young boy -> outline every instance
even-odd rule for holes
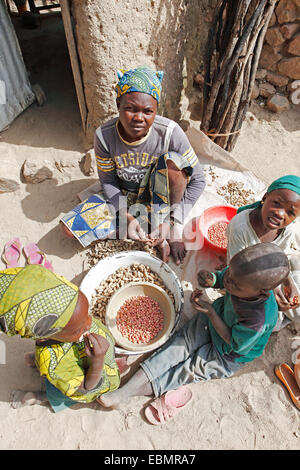
[[[11,403],[14,408],[49,401],[54,411],[58,411],[77,402],[88,403],[98,398],[101,394],[116,389],[120,383],[120,376],[114,353],[114,341],[112,335],[99,319],[91,317],[88,313],[89,304],[87,299],[77,286],[51,271],[39,265],[28,265],[24,267],[13,268],[0,271],[0,330],[9,336],[18,334],[22,337],[36,339],[35,362],[41,376],[46,378],[46,393],[16,391],[12,393]]]
[[[250,247],[235,255],[230,262],[229,267],[220,272],[212,273],[200,270],[198,277],[200,286],[226,288],[226,293],[211,304],[201,299],[201,291],[195,290],[192,294],[192,302],[196,310],[200,312],[189,321],[158,350],[148,359],[142,363],[136,374],[122,387],[108,396],[101,398],[100,402],[105,406],[116,406],[121,401],[135,395],[154,395],[158,397],[146,409],[146,417],[153,424],[162,424],[171,418],[178,409],[176,402],[182,407],[190,398],[190,393],[186,393],[186,384],[217,378],[230,377],[246,363],[253,360],[262,354],[277,319],[278,309],[272,289],[285,280],[289,273],[289,261],[280,248],[271,243],[262,243]],[[172,406],[169,400],[172,393]]]

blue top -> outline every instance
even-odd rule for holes
[[[236,362],[250,362],[261,355],[276,324],[278,317],[278,308],[273,291],[270,291],[268,297],[262,296],[253,301],[244,300],[232,295],[228,293],[214,301],[212,305],[216,312],[224,322],[231,330],[231,340],[229,345],[218,334],[209,320],[209,328],[213,343],[221,355],[224,355],[229,360]],[[216,271],[216,281],[214,288],[224,288],[223,282],[223,278],[227,268],[222,271]]]

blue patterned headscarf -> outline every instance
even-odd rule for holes
[[[117,93],[117,99],[121,96],[126,93],[134,92],[138,92],[145,93],[150,95],[157,100],[158,104],[160,102],[161,90],[161,84],[163,76],[163,71],[154,71],[147,67],[140,67],[130,70],[118,70],[118,75],[119,81],[114,89]]]
[[[275,190],[282,189],[288,189],[295,192],[300,195],[300,177],[299,177],[295,175],[286,175],[284,176],[279,178],[272,182],[270,186],[268,187],[266,192],[269,193]],[[238,213],[244,210],[249,209],[256,208],[261,206],[261,201],[256,201],[258,202],[241,207],[237,210]]]

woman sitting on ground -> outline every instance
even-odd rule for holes
[[[96,240],[110,238],[128,238],[152,243],[160,249],[163,260],[167,262],[170,253],[178,265],[185,258],[185,249],[182,237],[184,219],[195,204],[205,187],[204,175],[199,162],[185,134],[178,124],[167,118],[157,115],[157,110],[161,94],[161,83],[163,72],[156,72],[146,67],[140,68],[118,73],[119,81],[116,87],[119,116],[100,126],[96,131],[94,145],[99,177],[103,192],[92,196],[77,206],[62,218],[61,225],[66,235],[77,238],[84,248]]]

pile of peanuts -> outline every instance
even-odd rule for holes
[[[241,182],[237,182],[233,180],[229,180],[227,184],[217,189],[217,193],[222,196],[223,196],[226,201],[231,205],[235,207],[239,207],[247,204],[252,203],[255,201],[254,193],[250,190],[245,190]]]
[[[219,247],[226,249],[227,248],[227,244],[228,242],[226,233],[227,223],[225,222],[220,222],[212,225],[208,228],[208,230],[207,235],[210,241]]]
[[[164,283],[157,273],[153,272],[149,267],[139,263],[135,263],[127,267],[122,267],[117,270],[111,275],[100,283],[99,287],[96,290],[91,300],[90,313],[100,318],[105,325],[105,316],[107,304],[114,293],[123,286],[131,282],[135,282],[139,281],[152,283],[164,289],[174,303],[174,295],[166,287]]]
[[[142,242],[137,241],[129,239],[123,239],[121,240],[99,240],[91,245],[89,249],[88,256],[88,261],[90,266],[94,265],[100,260],[108,256],[111,256],[119,252],[135,250],[148,252],[148,253],[157,257],[160,257],[158,249]]]
[[[128,339],[130,342],[138,344],[147,343],[151,340],[156,337],[158,333],[162,330],[164,323],[164,314],[160,307],[159,303],[147,296],[139,295],[126,300],[117,313],[116,323],[121,335]]]

